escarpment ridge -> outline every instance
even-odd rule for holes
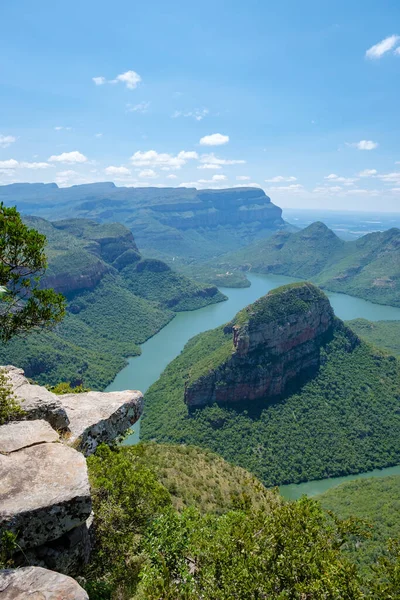
[[[245,402],[262,398],[281,398],[289,388],[298,386],[299,382],[316,372],[320,364],[320,347],[333,336],[334,314],[328,299],[323,292],[311,284],[306,283],[286,286],[273,291],[238,313],[233,322],[225,327],[224,332],[226,339],[226,355],[220,364],[215,363],[215,368],[204,371],[210,365],[199,365],[194,375],[190,375],[185,390],[185,403],[191,407],[216,403],[228,403]]]

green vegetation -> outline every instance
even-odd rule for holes
[[[60,322],[65,313],[64,297],[50,289],[41,289],[39,285],[47,266],[46,256],[44,252],[46,237],[37,231],[26,226],[15,208],[7,208],[0,202],[0,341],[7,342],[16,335],[25,333],[33,329],[44,327],[49,328]]]
[[[234,253],[227,254],[218,260],[216,268],[233,271],[238,268],[246,268],[257,272],[278,274],[309,279],[326,289],[361,297],[377,303],[400,306],[400,230],[394,228],[387,231],[370,233],[354,241],[344,242],[322,223],[314,223],[302,231],[291,233],[287,231],[280,232],[269,238],[253,243]]]
[[[130,231],[120,224],[100,224],[84,219],[76,219],[51,223],[40,218],[30,217],[25,220],[47,236],[49,265],[45,281],[64,291],[68,301],[66,318],[54,331],[32,335],[26,340],[13,340],[7,345],[0,345],[0,363],[17,365],[25,370],[28,377],[32,377],[41,384],[54,385],[61,381],[69,382],[74,386],[81,384],[96,389],[104,389],[126,362],[126,357],[139,354],[141,344],[156,333],[172,319],[176,311],[193,309],[225,299],[215,286],[198,284],[181,275],[175,273],[164,263],[157,260],[143,259],[138,251]]]
[[[394,321],[384,321],[372,322],[365,319],[356,319],[347,322],[348,326],[359,336],[375,346],[383,349],[396,356],[400,356],[400,322]]]
[[[348,552],[348,547],[363,544],[369,528],[352,517],[345,519],[324,511],[317,501],[304,498],[296,502],[284,502],[275,491],[268,491],[248,473],[226,463],[216,455],[191,447],[140,444],[136,447],[122,447],[111,449],[103,445],[88,460],[94,506],[96,542],[90,563],[84,574],[85,586],[92,600],[210,600],[252,599],[259,598],[305,600],[393,600],[398,597],[400,558],[399,547],[394,543],[391,551],[385,554],[383,545],[372,574],[362,577]]]
[[[396,359],[373,349],[364,342],[354,345],[354,335],[341,322],[336,321],[334,339],[321,349],[321,367],[316,377],[283,401],[269,403],[252,401],[245,406],[228,407],[216,405],[190,411],[184,401],[185,381],[204,372],[204,365],[220,352],[225,353],[227,340],[222,328],[201,334],[189,341],[182,353],[166,369],[159,379],[146,393],[144,414],[141,431],[142,439],[160,442],[185,443],[207,448],[218,453],[226,459],[249,470],[269,486],[349,474],[397,464],[400,460],[398,440],[400,432],[400,416],[398,412],[398,393],[400,382],[400,366]]]
[[[278,495],[274,492],[268,490],[252,475],[247,471],[229,463],[216,454],[191,446],[164,444],[142,443],[136,446],[123,448],[125,453],[142,465],[150,469],[156,473],[158,479],[169,491],[174,508],[178,510],[194,506],[204,513],[211,513],[221,514],[234,508],[251,506],[256,509],[268,510],[271,505],[279,501]]]
[[[339,517],[344,519],[354,516],[362,519],[371,526],[370,537],[360,541],[349,540],[346,550],[352,561],[360,566],[364,574],[370,574],[370,567],[375,563],[391,538],[400,538],[400,476],[386,477],[356,480],[345,483],[322,494],[318,499],[324,509],[333,511]]]
[[[4,369],[0,369],[0,426],[11,420],[19,419],[23,413],[14,394],[13,395],[12,387],[7,377]]]

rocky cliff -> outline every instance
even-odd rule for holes
[[[214,368],[203,373],[200,367],[188,381],[185,390],[185,402],[190,407],[202,406],[214,403],[233,403],[263,399],[274,399],[284,396],[289,389],[298,387],[304,380],[317,371],[320,364],[320,347],[329,340],[333,332],[334,314],[327,297],[318,288],[308,283],[300,283],[282,287],[274,290],[239,313],[233,322],[225,328],[226,346],[219,354]]]

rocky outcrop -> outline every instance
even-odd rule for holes
[[[98,445],[103,442],[110,442],[125,432],[140,418],[143,408],[143,394],[138,391],[129,390],[118,392],[91,392],[76,394],[67,394],[59,397],[69,418],[68,432],[65,438],[65,442],[80,450],[87,456],[93,453]]]
[[[19,551],[12,557],[17,565],[35,565],[52,568],[67,574],[74,574],[87,562],[90,552],[91,500],[85,456],[93,453],[100,442],[112,442],[141,417],[143,401],[142,393],[135,391],[111,392],[107,393],[91,392],[58,396],[39,386],[32,384],[25,378],[22,370],[10,366],[5,368],[11,382],[14,393],[26,412],[25,417],[32,420],[12,422],[0,427],[0,545],[2,531],[10,531],[16,536]],[[61,436],[53,428],[54,424],[61,424]]]
[[[28,598],[35,600],[89,600],[88,595],[78,583],[70,577],[59,573],[38,567],[28,567],[19,569],[9,569],[0,571],[0,594],[1,600],[14,600]]]
[[[239,313],[232,324],[225,329],[227,336],[231,336],[232,354],[228,359],[214,369],[192,381],[188,380],[185,392],[185,400],[188,406],[193,407],[211,404],[215,402],[230,403],[261,399],[272,399],[282,397],[290,389],[294,389],[317,370],[320,364],[320,349],[332,335],[334,324],[334,314],[327,297],[317,288],[311,284],[305,283],[286,286],[273,291]]]
[[[53,428],[63,432],[63,442],[80,450],[87,456],[95,451],[98,444],[103,442],[109,443],[125,432],[140,418],[143,408],[143,396],[141,392],[134,390],[130,390],[118,392],[91,392],[76,394],[55,395],[44,387],[30,383],[24,375],[24,371],[12,366],[0,367],[5,370],[10,381],[14,393],[24,412],[23,418],[31,420],[43,419],[49,422]]]
[[[24,371],[13,366],[0,367],[5,369],[11,384],[13,392],[17,398],[24,412],[24,418],[32,420],[43,419],[49,422],[54,429],[63,430],[68,429],[69,419],[65,409],[62,405],[59,398],[42,386],[31,384],[24,375]]]
[[[43,420],[28,422],[23,421],[0,426],[0,480],[2,484],[0,490],[0,531],[11,531],[17,538],[18,547],[22,551],[15,556],[16,562],[22,564],[36,564],[53,567],[66,572],[73,572],[79,564],[87,560],[90,548],[87,530],[87,522],[91,515],[91,500],[85,456],[75,450],[59,442],[59,435]]]

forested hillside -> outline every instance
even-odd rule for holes
[[[93,221],[76,219],[67,221],[51,222],[35,217],[27,217],[27,224],[46,235],[48,242],[46,249],[48,268],[42,283],[62,292],[68,300],[68,313],[64,321],[52,332],[31,334],[28,339],[14,339],[6,346],[0,347],[0,362],[19,366],[25,370],[27,376],[37,379],[39,383],[54,384],[64,380],[76,384],[83,381],[85,385],[98,389],[104,388],[125,363],[125,357],[140,353],[140,344],[153,335],[173,317],[176,311],[194,309],[225,299],[214,285],[202,285],[174,272],[164,263],[158,260],[143,258],[137,248],[131,232],[122,225],[114,223],[101,225]]]
[[[317,222],[298,232],[291,233],[284,231],[250,245],[234,253],[230,253],[218,260],[218,270],[222,273],[236,268],[264,273],[274,273],[308,279],[329,290],[361,297],[379,303],[400,306],[400,230],[395,228],[382,232],[370,233],[354,241],[345,242],[323,224]],[[215,263],[211,269],[212,276],[207,279],[215,280]]]
[[[196,408],[185,403],[188,383],[194,378],[204,382],[204,389],[209,390],[210,381],[214,381],[216,393],[230,382],[229,358],[234,349],[232,342],[232,326],[235,333],[235,318],[231,324],[199,335],[189,341],[181,355],[171,362],[160,378],[147,392],[142,427],[143,439],[163,442],[188,443],[208,448],[254,473],[268,486],[348,474],[396,464],[400,459],[398,440],[400,432],[400,420],[398,412],[398,391],[400,383],[400,367],[397,360],[360,341],[339,320],[335,321],[332,340],[320,341],[319,352],[320,366],[309,381],[298,379],[297,388],[292,388],[284,397],[252,400],[248,390],[257,382],[268,381],[268,355],[257,362],[252,354],[247,363],[249,377],[247,387],[238,381],[235,390],[243,389],[243,402],[229,402],[229,390],[220,403],[211,399],[211,404]],[[257,308],[257,302],[246,309],[250,316]],[[246,343],[246,325],[243,325],[243,343]],[[295,312],[291,314],[289,321],[296,322]],[[279,289],[273,293],[279,303]],[[299,311],[304,310],[299,302]]]

